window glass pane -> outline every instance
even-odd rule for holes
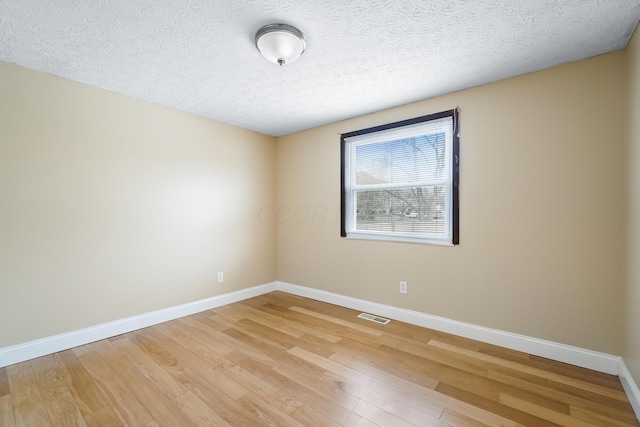
[[[446,186],[442,185],[382,190],[361,190],[355,192],[356,204],[356,211],[355,231],[393,232],[400,233],[424,233],[442,235],[447,235],[447,222],[445,216],[447,211],[446,200]]]
[[[443,132],[397,140],[356,146],[356,185],[397,184],[446,180],[447,172],[445,158],[446,136]]]

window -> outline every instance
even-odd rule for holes
[[[458,208],[459,142],[458,135],[459,123],[457,109],[349,133],[341,135],[342,197],[342,215],[341,236],[349,238],[399,241],[448,245],[454,245],[459,243]]]

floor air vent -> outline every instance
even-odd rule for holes
[[[390,320],[369,314],[365,313],[360,313],[357,317],[374,322],[381,324],[386,324],[390,322]]]

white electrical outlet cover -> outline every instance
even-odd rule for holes
[[[405,294],[407,294],[408,289],[408,285],[407,282],[403,281],[400,281],[400,293]]]

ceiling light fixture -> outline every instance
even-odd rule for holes
[[[255,43],[257,48],[268,61],[279,65],[290,64],[299,58],[305,50],[306,44],[304,36],[302,32],[296,28],[285,24],[268,24],[259,29],[255,35]]]

